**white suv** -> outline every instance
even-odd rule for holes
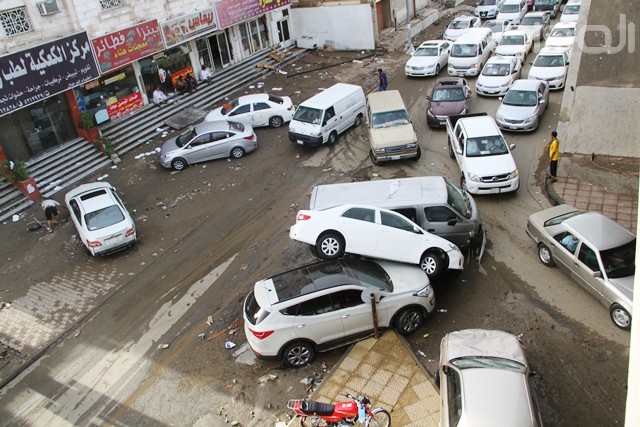
[[[385,328],[393,326],[403,335],[408,335],[418,329],[423,321],[435,308],[435,296],[426,274],[418,267],[390,262],[349,259],[341,259],[307,265],[257,282],[245,300],[243,309],[244,329],[248,342],[255,354],[261,358],[282,360],[290,367],[301,367],[307,365],[318,351],[324,351],[349,344],[371,336],[374,331],[372,298],[376,300],[375,311],[379,328]]]

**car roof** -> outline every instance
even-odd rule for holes
[[[459,77],[445,77],[437,79],[434,85],[434,90],[436,87],[443,86],[464,86],[464,79]]]
[[[258,94],[253,94],[240,96],[238,99],[239,104],[245,104],[254,102],[267,101],[269,100],[269,94],[264,93],[260,93]]]
[[[509,64],[513,61],[515,57],[507,57],[499,55],[496,55],[491,57],[487,60],[486,65],[490,63],[503,64]]]
[[[565,49],[557,47],[551,46],[547,47],[545,47],[541,48],[537,56],[552,55],[565,55],[568,53]]]
[[[527,32],[520,30],[508,30],[503,33],[503,37],[505,37],[511,35],[519,35],[526,36],[527,34]]]
[[[537,90],[541,83],[540,81],[532,79],[519,79],[515,81],[514,82],[510,88],[510,90]]]
[[[442,40],[429,40],[422,43],[418,46],[418,48],[429,47],[436,47],[441,45],[445,43],[449,43],[448,41]]]
[[[452,22],[457,21],[469,21],[477,17],[470,15],[460,15],[453,19]]]
[[[632,241],[635,237],[632,233],[608,217],[597,212],[587,212],[572,217],[564,221],[565,226],[570,229],[585,237],[585,239],[599,251],[610,249]]]
[[[542,17],[545,15],[549,14],[549,11],[532,11],[534,12],[529,12],[523,17]]]
[[[573,28],[575,29],[577,25],[577,22],[568,22],[564,21],[566,22],[560,22],[556,23],[552,29],[567,28]]]
[[[93,212],[116,204],[114,198],[109,190],[113,188],[109,183],[90,183],[88,184],[83,184],[68,193],[65,197],[66,201],[72,198],[79,199],[84,211],[87,212]]]
[[[230,128],[229,123],[225,120],[216,120],[218,121],[204,122],[196,125],[195,130],[197,134],[221,130],[229,130]]]

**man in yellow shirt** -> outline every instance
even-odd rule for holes
[[[552,182],[557,182],[557,165],[559,157],[559,141],[557,137],[557,132],[553,131],[551,134],[551,141],[545,145],[545,149],[548,148],[549,150],[549,177]]]

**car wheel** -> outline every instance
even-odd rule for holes
[[[610,315],[612,320],[616,326],[624,330],[630,330],[631,326],[631,316],[627,310],[620,305],[615,302],[610,308]]]
[[[171,163],[172,170],[173,169],[177,171],[181,171],[185,169],[188,165],[187,161],[181,158],[175,158]]]
[[[542,243],[538,246],[538,256],[541,262],[546,266],[551,267],[555,265],[555,263],[553,259],[553,256],[550,250],[546,244]]]
[[[333,133],[332,131],[328,138],[327,143],[330,146],[335,144],[337,140],[337,133],[334,131]]]
[[[435,374],[434,381],[437,387],[440,388],[440,369],[438,369]]]
[[[431,251],[427,251],[423,256],[420,263],[420,267],[423,269],[430,279],[433,279],[437,277],[441,274],[444,267],[444,262],[442,257],[435,252]]]
[[[358,114],[354,122],[353,127],[359,127],[362,122],[362,114]]]
[[[345,245],[343,238],[338,233],[332,232],[328,232],[321,235],[318,239],[316,245],[316,249],[320,258],[327,260],[332,260],[340,258],[344,255]]]
[[[454,159],[455,157],[455,155],[451,142],[450,138],[448,141],[448,149],[450,158]]]
[[[413,157],[414,162],[415,161],[418,161],[421,157],[421,149],[418,145],[417,149],[417,153],[415,157]]]
[[[379,161],[375,155],[374,155],[373,151],[370,151],[370,157],[372,161],[375,165],[379,166],[384,162]]]
[[[439,64],[437,64],[435,72],[437,77],[437,74],[438,76],[441,70],[441,68]]]
[[[283,353],[283,359],[286,365],[293,368],[300,368],[305,366],[310,363],[313,359],[315,351],[312,345],[308,343],[300,341],[301,342],[294,342],[286,347]]]
[[[408,335],[414,332],[422,325],[423,317],[420,309],[414,307],[412,308],[404,309],[396,318],[394,322],[395,327],[398,332],[402,335]]]
[[[284,121],[282,117],[276,116],[274,116],[269,119],[269,123],[270,127],[274,128],[278,128],[282,126],[284,123]]]
[[[460,180],[460,188],[465,191],[468,191],[466,185],[466,180],[464,176],[464,174],[462,174]]]
[[[231,150],[230,155],[231,157],[236,159],[240,159],[241,158],[245,155],[245,151],[243,148],[239,147],[235,147]]]

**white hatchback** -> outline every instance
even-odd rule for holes
[[[450,42],[441,40],[430,40],[422,43],[415,51],[405,65],[405,75],[410,76],[435,76],[439,74],[441,69],[446,67],[448,62],[450,47]]]
[[[65,203],[69,211],[72,220],[82,242],[91,255],[102,255],[114,252],[131,246],[137,241],[136,229],[133,221],[123,202],[116,193],[115,188],[105,182],[96,182],[98,183],[83,184],[65,194]]]
[[[478,95],[493,96],[501,96],[506,94],[513,82],[520,77],[521,69],[520,61],[515,57],[508,57],[494,56],[487,61],[476,81],[476,92]]]
[[[286,123],[291,121],[295,111],[291,98],[286,96],[277,96],[265,93],[242,96],[209,112],[205,118],[206,122],[225,120],[235,121],[255,127],[268,126],[275,128],[281,127]]]
[[[296,223],[290,228],[290,238],[310,245],[313,254],[327,260],[340,258],[346,253],[420,265],[431,279],[438,277],[446,269],[463,270],[464,258],[459,248],[451,242],[427,232],[402,215],[390,210],[367,206],[343,205],[319,211],[302,210],[297,214]]]

